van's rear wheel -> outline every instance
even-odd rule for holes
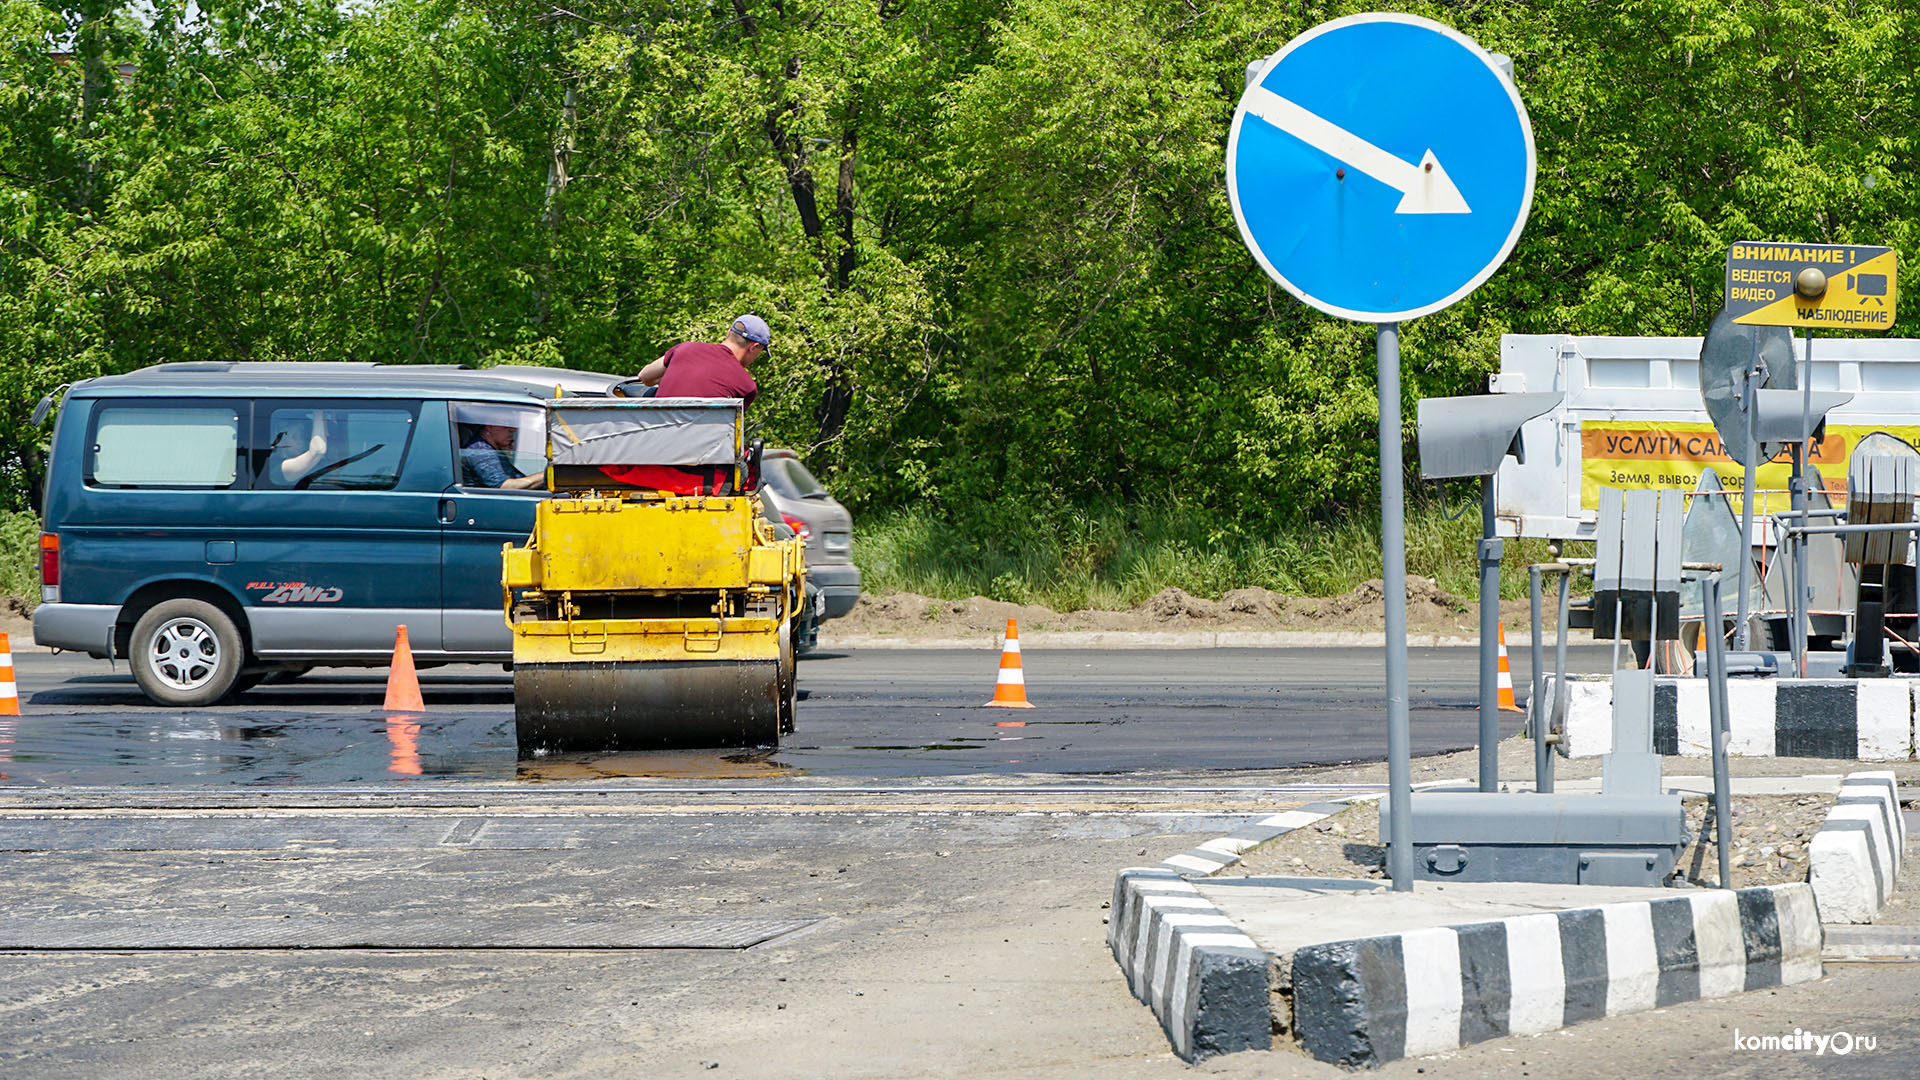
[[[136,623],[129,644],[130,663],[137,683],[150,698],[161,704],[180,706],[202,706],[218,701],[231,691],[240,675],[244,650],[238,630],[230,617],[217,606],[203,601],[183,598],[164,601],[147,610]]]

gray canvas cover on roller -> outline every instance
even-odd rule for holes
[[[550,404],[550,434],[553,465],[673,465],[680,466],[729,465],[739,460],[739,433],[743,405],[736,399],[680,398],[621,399],[563,398]]]

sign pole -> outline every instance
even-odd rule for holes
[[[1395,892],[1413,890],[1413,856],[1411,838],[1410,734],[1407,662],[1403,472],[1401,430],[1399,337],[1397,322],[1377,324],[1377,381],[1379,401],[1379,451],[1381,503],[1381,533],[1385,611],[1385,648],[1390,837],[1386,868]]]
[[[1758,386],[1757,369],[1750,367],[1745,375],[1743,406],[1746,416],[1745,466],[1743,494],[1742,535],[1739,550],[1737,614],[1735,633],[1735,651],[1744,651],[1748,648],[1749,586],[1752,558],[1752,531],[1755,497],[1757,444],[1754,432],[1757,414],[1756,390]]]
[[[1814,446],[1811,421],[1812,346],[1813,332],[1809,326],[1805,332],[1803,391],[1802,439],[1796,444],[1798,472],[1796,479],[1797,508],[1802,513],[1796,524],[1804,527],[1811,523],[1807,513],[1811,508],[1811,457]],[[1794,597],[1788,608],[1795,630],[1794,641],[1796,670],[1799,677],[1806,678],[1808,638],[1810,631],[1808,612],[1812,596],[1809,579],[1807,536],[1804,532],[1797,535],[1794,547]]]
[[[1481,792],[1497,792],[1499,780],[1498,740],[1497,636],[1499,632],[1499,580],[1501,545],[1496,536],[1494,477],[1490,474],[1481,478],[1481,513],[1483,534],[1479,545],[1480,581],[1479,759],[1478,787]]]

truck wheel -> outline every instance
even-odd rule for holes
[[[137,684],[154,702],[174,706],[208,706],[228,694],[238,679],[245,655],[240,633],[229,616],[217,606],[200,600],[180,598],[161,602],[144,613],[136,623],[129,644],[129,659]]]

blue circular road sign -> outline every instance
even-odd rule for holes
[[[1264,270],[1300,300],[1331,315],[1363,322],[1395,322],[1441,310],[1471,292],[1501,265],[1517,241],[1531,205],[1536,165],[1530,121],[1513,83],[1474,42],[1447,26],[1406,14],[1368,13],[1330,21],[1302,34],[1277,53],[1245,90],[1232,122],[1227,155],[1228,195],[1244,241]]]

